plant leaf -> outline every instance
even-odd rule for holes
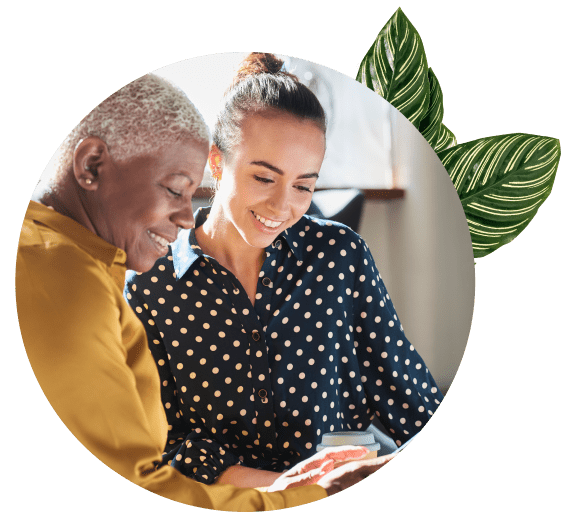
[[[398,9],[380,32],[361,63],[356,79],[380,95],[395,107],[418,128],[421,120],[428,110],[429,106],[429,84],[427,60],[422,42],[418,33],[402,11]]]
[[[469,227],[475,257],[482,257],[511,241],[527,226],[551,191],[560,158],[560,145],[557,139],[517,133],[480,139],[450,148],[438,153],[454,184],[461,201]]]
[[[420,132],[433,148],[435,148],[440,130],[444,111],[443,108],[442,93],[438,81],[431,68],[428,68],[429,94],[429,106],[421,120],[418,128]]]
[[[456,146],[457,142],[455,135],[448,129],[445,125],[441,124],[440,131],[439,136],[438,134],[437,144],[434,148],[437,154],[446,149]]]
[[[454,136],[442,123],[444,113],[443,102],[443,97],[440,85],[432,69],[430,67],[428,71],[429,92],[430,92],[428,109],[421,120],[418,128],[423,136],[437,153],[449,147],[456,145],[456,140]]]

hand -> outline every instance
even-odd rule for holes
[[[324,488],[329,496],[348,488],[367,477],[387,463],[397,454],[395,452],[391,454],[366,460],[353,461],[342,465],[324,475],[318,479],[317,484]]]
[[[321,451],[282,474],[272,485],[267,488],[268,492],[278,491],[305,485],[315,484],[324,476],[333,470],[335,463],[354,460],[358,460],[368,454],[368,448],[357,446],[340,446]]]

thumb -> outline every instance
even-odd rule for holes
[[[319,479],[326,474],[330,472],[334,469],[334,460],[330,459],[328,460],[323,462],[319,469],[319,474],[316,479]]]
[[[301,486],[314,484],[326,474],[332,470],[333,470],[333,461],[331,460],[329,461],[325,461],[319,468],[310,470],[306,472],[297,475],[292,478],[292,482],[288,484],[286,488],[292,488]]]

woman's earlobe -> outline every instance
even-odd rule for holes
[[[212,177],[217,183],[221,180],[222,174],[222,157],[221,153],[216,145],[213,145],[210,151],[208,161]]]
[[[87,174],[78,177],[77,180],[79,184],[83,189],[88,190],[93,190],[97,189],[98,185],[98,180],[95,172],[95,176],[90,176]]]
[[[107,151],[106,145],[99,137],[88,137],[79,142],[75,150],[73,166],[74,176],[76,181],[82,189],[91,191],[97,189],[99,180],[99,176],[98,169],[104,164]]]
[[[77,179],[80,185],[85,189],[89,190],[96,189],[97,184],[98,180],[98,173],[96,168],[85,164],[83,172]]]

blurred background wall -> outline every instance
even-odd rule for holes
[[[360,233],[370,247],[406,333],[427,364],[442,391],[446,392],[456,373],[466,346],[472,318],[474,302],[474,268],[473,255],[468,228],[460,202],[452,183],[436,154],[414,126],[396,110],[391,108],[393,177],[397,186],[405,189],[404,199],[390,200],[366,200],[364,204]]]

